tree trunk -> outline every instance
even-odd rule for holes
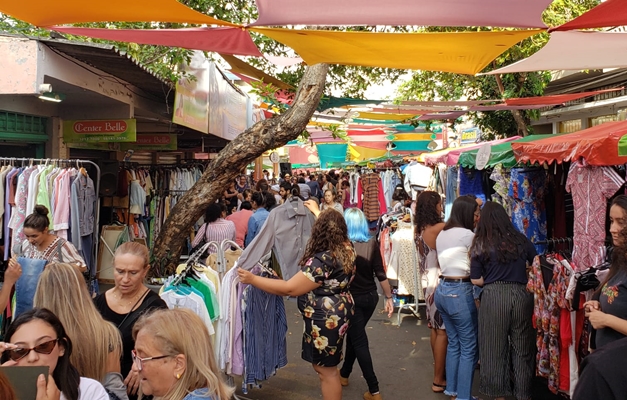
[[[243,132],[227,145],[210,164],[199,180],[177,203],[166,220],[156,240],[152,254],[152,271],[154,275],[163,276],[173,273],[178,263],[182,249],[193,225],[202,215],[207,207],[221,196],[228,186],[247,165],[268,150],[278,148],[295,139],[304,131],[320,100],[324,90],[328,68],[327,64],[318,64],[307,68],[300,84],[291,108],[283,114],[260,122]]]
[[[528,128],[523,116],[520,110],[511,110],[511,112],[517,125],[517,135],[523,136],[523,137],[528,135]],[[502,97],[505,93],[505,89],[500,75],[494,75],[500,92]]]

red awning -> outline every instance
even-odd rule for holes
[[[622,90],[622,86],[621,88],[617,88],[569,94],[562,94],[556,95],[521,98],[511,98],[505,100],[506,105],[512,106],[535,105],[557,105],[583,98],[593,96],[598,94]]]
[[[249,32],[240,28],[233,27],[165,29],[110,29],[88,28],[54,26],[49,29],[64,33],[107,40],[153,45],[157,45],[215,52],[232,55],[240,55],[261,57],[262,55],[252,40]]]
[[[516,159],[520,162],[527,162],[550,163],[555,162],[559,163],[576,160],[583,158],[589,165],[598,166],[605,166],[618,165],[627,163],[627,156],[622,157],[618,156],[618,143],[621,137],[627,134],[627,121],[609,122],[601,125],[576,132],[531,142],[524,142],[511,143]]]
[[[627,0],[606,0],[587,12],[569,22],[555,28],[550,29],[550,31],[563,31],[590,28],[598,28],[620,26],[627,25]]]

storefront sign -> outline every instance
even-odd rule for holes
[[[122,119],[120,120],[68,120],[63,122],[63,138],[66,143],[101,143],[124,142],[136,142],[136,119]]]
[[[177,150],[177,134],[137,134],[135,142],[125,142],[121,143],[117,142],[111,142],[107,143],[99,142],[88,142],[68,143],[68,147],[86,149],[112,151],[122,151],[133,150],[140,151],[144,150],[167,151]]]
[[[475,143],[477,140],[479,136],[479,130],[476,128],[472,128],[470,129],[466,129],[462,131],[461,140],[461,144],[466,144]]]

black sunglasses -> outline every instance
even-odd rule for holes
[[[33,348],[19,348],[7,350],[9,357],[12,361],[18,361],[27,356],[33,350],[38,353],[47,355],[51,353],[54,349],[59,339],[54,339],[49,341],[41,343]]]

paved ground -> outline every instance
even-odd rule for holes
[[[402,314],[401,325],[397,325],[397,314],[388,319],[382,310],[382,301],[380,307],[368,324],[368,331],[371,353],[379,382],[382,396],[386,400],[448,400],[447,396],[431,392],[432,373],[432,358],[429,341],[429,330],[424,319],[418,319],[410,313]],[[252,389],[246,394],[241,393],[241,380],[238,384],[237,396],[242,400],[316,400],[321,399],[318,379],[311,366],[300,358],[300,350],[303,321],[294,301],[287,301],[286,306],[288,321],[288,365],[282,369],[259,389]],[[343,400],[361,400],[367,386],[361,374],[357,361],[348,387],[343,388]],[[533,400],[552,400],[560,398],[547,393],[545,383],[536,382]],[[475,378],[473,394],[479,397],[478,384],[478,373]],[[484,395],[479,398],[489,400]]]
[[[386,399],[405,399],[444,400],[448,398],[443,395],[431,392],[432,370],[432,359],[429,341],[429,331],[423,320],[419,320],[410,313],[402,314],[401,326],[397,326],[397,317],[395,313],[389,320],[383,312],[381,306],[370,321],[367,328],[374,365],[379,380],[382,397]],[[241,400],[281,400],[285,399],[300,400],[321,399],[318,379],[311,366],[300,358],[300,347],[303,325],[302,318],[294,301],[287,301],[286,308],[288,319],[288,358],[289,364],[263,385],[261,389],[251,389],[245,396],[241,392],[241,386],[236,393]],[[356,362],[349,386],[344,388],[343,399],[361,399],[363,394],[368,389]]]

